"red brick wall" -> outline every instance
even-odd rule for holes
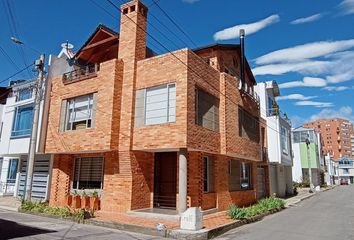
[[[116,138],[118,131],[116,127],[119,123],[118,119],[120,110],[118,105],[119,99],[114,98],[120,95],[121,83],[122,63],[115,59],[100,64],[100,70],[95,77],[70,84],[64,85],[61,77],[52,79],[52,87],[46,146],[45,153],[61,153],[87,151],[108,150],[117,149],[117,142]],[[62,100],[93,93],[97,92],[96,124],[94,128],[71,131],[59,132],[60,115]]]

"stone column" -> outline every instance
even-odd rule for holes
[[[187,208],[187,156],[188,152],[186,148],[181,148],[178,153],[179,159],[179,183],[178,187],[179,191],[178,197],[179,199],[178,206],[178,210],[179,214],[182,214]]]

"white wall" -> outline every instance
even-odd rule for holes
[[[292,146],[293,154],[294,154],[292,171],[292,175],[293,181],[298,182],[302,182],[303,178],[302,171],[301,158],[300,147],[300,143],[293,143]]]

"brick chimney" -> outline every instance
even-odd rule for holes
[[[136,76],[136,71],[137,61],[141,60],[146,58],[146,36],[147,14],[148,10],[146,6],[138,0],[134,0],[125,4],[121,5],[121,20],[120,27],[119,46],[118,59],[122,60],[124,65],[123,70],[121,101],[121,109],[119,133],[119,145],[118,147],[119,151],[127,151],[131,150],[132,142],[132,134],[134,126],[134,111]]]

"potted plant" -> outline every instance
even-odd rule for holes
[[[81,197],[81,208],[86,208],[84,209],[90,208],[90,197],[85,193],[87,192],[83,191]]]
[[[98,210],[99,210],[100,206],[99,207],[100,203],[100,200],[98,194],[98,193],[96,190],[92,192],[90,198],[90,208],[95,211]]]
[[[75,209],[80,208],[81,206],[81,198],[77,191],[75,190],[74,190],[72,198],[72,204],[71,206]]]
[[[69,193],[66,197],[65,201],[65,205],[67,206],[71,206],[72,204],[72,197],[74,197],[70,194]]]

